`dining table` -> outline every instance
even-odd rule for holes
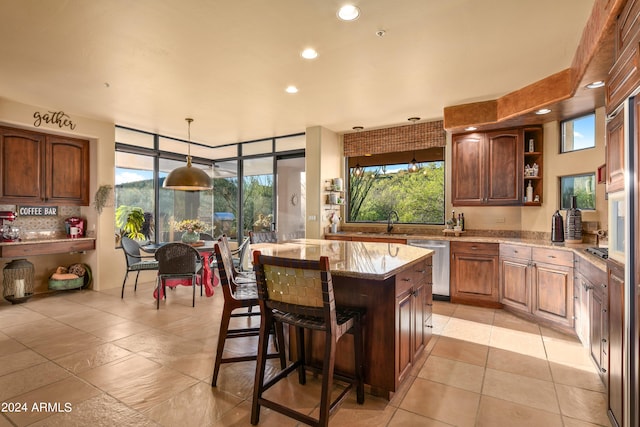
[[[219,280],[216,274],[211,268],[209,260],[214,251],[214,247],[215,241],[200,241],[189,245],[198,251],[202,258],[203,270],[203,283],[205,295],[208,297],[214,296],[214,288],[219,284]],[[166,279],[166,286],[173,287],[182,285],[185,286],[192,286],[191,280],[178,278]],[[140,247],[146,252],[153,253],[158,249],[166,244],[172,242],[164,242],[162,243],[151,243]],[[154,290],[154,298],[157,298],[157,286]],[[162,293],[160,298],[163,298]]]

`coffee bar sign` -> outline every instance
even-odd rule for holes
[[[58,216],[58,206],[18,206],[18,216]]]

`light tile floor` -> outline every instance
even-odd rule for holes
[[[222,302],[221,291],[210,298],[198,297],[192,309],[190,288],[182,287],[170,292],[158,311],[152,296],[152,283],[143,283],[135,294],[128,285],[123,301],[118,288],[102,292],[74,291],[36,298],[15,307],[3,300],[0,307],[0,427],[13,426],[248,426],[255,362],[222,365],[217,388],[210,387]],[[610,426],[606,416],[606,398],[604,388],[585,349],[578,340],[518,318],[503,311],[434,302],[434,335],[410,377],[390,402],[367,394],[364,405],[357,405],[351,395],[331,420],[332,426],[546,426],[584,427],[591,426]],[[317,410],[318,380],[313,378],[301,389],[293,375],[292,380],[269,392],[310,413]],[[263,408],[259,425],[284,427],[299,425],[292,420]],[[256,344],[252,338],[243,343],[228,341],[228,350],[240,353]]]

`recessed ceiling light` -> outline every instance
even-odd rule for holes
[[[411,117],[407,119],[409,121],[413,123],[414,123],[420,120],[420,117]]]
[[[547,114],[551,112],[551,110],[547,108],[543,108],[536,111],[535,114],[540,115],[542,115]]]
[[[356,131],[360,131],[364,129],[363,126],[353,126],[352,129]]]
[[[311,48],[306,48],[301,52],[301,56],[306,59],[315,59],[318,55],[317,51],[315,49]]]
[[[603,87],[605,84],[605,82],[603,81],[595,81],[585,86],[588,87],[586,88],[593,89]]]
[[[346,21],[352,21],[358,18],[360,14],[359,8],[353,5],[343,5],[339,10],[337,14],[340,19]]]
[[[290,85],[285,89],[287,93],[293,94],[298,92],[298,88],[296,86]]]
[[[467,127],[466,126],[465,131],[472,131],[477,130],[477,127],[471,126]]]

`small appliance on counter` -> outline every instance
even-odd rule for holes
[[[551,238],[551,242],[557,243],[564,242],[564,231],[563,218],[558,209],[552,217]]]
[[[19,229],[11,224],[4,223],[6,221],[13,222],[17,217],[15,212],[11,211],[0,211],[0,240],[4,242],[13,242],[19,240]]]
[[[582,220],[581,211],[577,207],[577,200],[576,196],[571,196],[571,206],[566,212],[566,223],[565,238],[568,243],[582,243]]]
[[[84,237],[86,228],[86,220],[82,218],[78,217],[70,217],[65,220],[65,226],[67,237],[72,239],[77,238]]]

